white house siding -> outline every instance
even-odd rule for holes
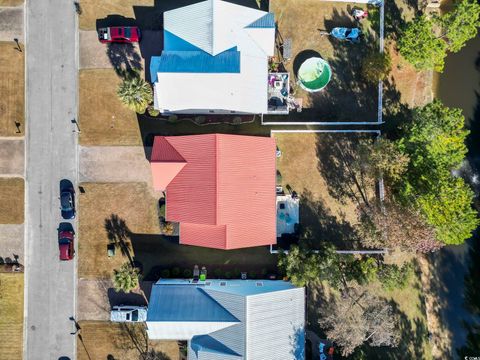
[[[303,357],[295,356],[295,333],[297,330],[302,333],[302,340],[305,323],[305,296],[303,288],[299,288],[251,296],[247,297],[247,353],[246,360],[282,360],[303,359]]]

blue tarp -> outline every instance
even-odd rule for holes
[[[337,27],[332,30],[330,34],[334,37],[339,39],[342,40],[357,40],[361,33],[360,29],[356,28],[347,28]]]

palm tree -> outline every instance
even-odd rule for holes
[[[131,266],[129,262],[125,262],[118,271],[117,269],[114,270],[113,279],[114,287],[117,292],[122,291],[128,293],[135,289],[139,287],[139,273],[138,269]]]
[[[114,271],[112,279],[114,284],[114,288],[116,292],[122,291],[129,294],[133,290],[138,289],[143,297],[146,303],[148,304],[148,300],[144,291],[140,286],[139,282],[140,278],[139,273],[139,269],[132,266],[129,262],[125,262],[120,269],[114,269]]]
[[[117,94],[122,103],[128,108],[140,114],[144,113],[148,106],[153,100],[152,87],[140,77],[136,73],[135,75],[126,77],[119,86],[117,90]]]

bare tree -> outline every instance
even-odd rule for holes
[[[360,209],[359,214],[361,221],[359,227],[359,231],[361,234],[361,241],[364,246],[371,248],[399,248],[404,251],[425,253],[436,251],[444,245],[436,239],[436,234],[434,228],[427,224],[419,212],[405,206],[400,205],[391,201],[388,201],[381,205],[367,207],[365,206]]]
[[[356,348],[365,342],[369,342],[370,346],[389,346],[394,347],[398,344],[399,338],[399,333],[397,324],[397,320],[394,315],[392,306],[384,300],[370,294],[364,290],[352,290],[351,288],[349,297],[334,297],[329,303],[329,305],[320,307],[319,325],[325,330],[328,339],[333,341],[341,347],[343,356],[347,356],[353,352]]]

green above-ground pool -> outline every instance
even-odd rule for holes
[[[304,61],[300,67],[298,71],[298,78],[300,86],[304,89],[309,92],[314,92],[322,90],[329,82],[331,78],[331,70],[330,66],[326,61],[321,58],[317,57],[313,57]]]

